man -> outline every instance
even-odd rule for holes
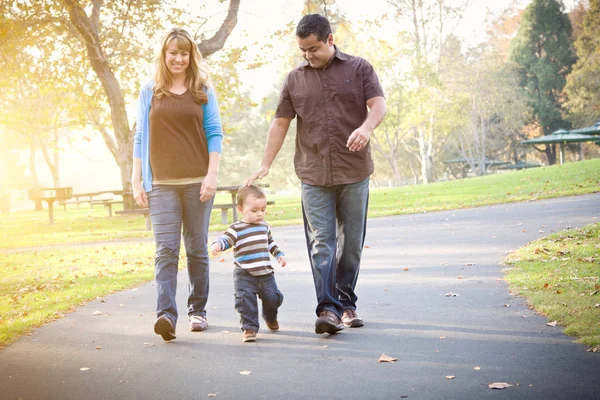
[[[374,170],[369,143],[373,131],[383,120],[386,110],[383,92],[372,66],[364,59],[342,53],[335,45],[329,21],[321,15],[311,14],[301,18],[296,30],[297,42],[305,59],[304,63],[289,73],[285,80],[274,120],[270,128],[261,167],[247,179],[247,185],[266,176],[283,143],[292,119],[297,116],[296,150],[294,160],[296,172],[301,181],[303,218],[308,251],[318,300],[315,330],[317,334],[338,332],[345,327],[361,327],[363,322],[356,312],[357,297],[355,293],[365,235],[369,190],[369,177]]]

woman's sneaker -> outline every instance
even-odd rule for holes
[[[195,332],[203,331],[207,329],[208,325],[206,317],[198,315],[193,315],[189,317],[189,327],[190,331]]]
[[[168,341],[176,339],[175,330],[174,326],[170,319],[164,315],[158,317],[154,325],[154,332],[159,335],[161,335],[164,341]]]

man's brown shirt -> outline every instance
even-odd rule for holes
[[[336,48],[335,55],[327,66],[321,69],[314,69],[306,61],[288,74],[284,83],[276,112],[276,118],[293,118],[297,115],[297,124],[296,147],[294,161],[296,173],[302,182],[313,185],[326,186],[355,183],[365,179],[374,172],[370,146],[366,146],[363,150],[352,152],[346,147],[348,136],[365,121],[368,112],[366,101],[372,98],[383,96],[383,91],[373,67],[364,59],[343,53]]]

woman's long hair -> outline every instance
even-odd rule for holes
[[[156,65],[155,76],[154,94],[159,98],[170,95],[169,90],[173,83],[171,75],[166,64],[166,49],[172,40],[176,40],[178,48],[189,53],[189,64],[186,70],[186,76],[185,83],[195,102],[199,104],[207,104],[208,98],[204,88],[210,87],[209,74],[208,68],[202,61],[202,56],[199,51],[195,42],[186,30],[179,28],[172,28],[166,34],[163,39],[155,60]]]

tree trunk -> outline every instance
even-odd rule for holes
[[[556,163],[557,156],[556,149],[556,145],[554,144],[547,144],[544,151],[546,155],[547,159],[549,165],[555,165]]]

